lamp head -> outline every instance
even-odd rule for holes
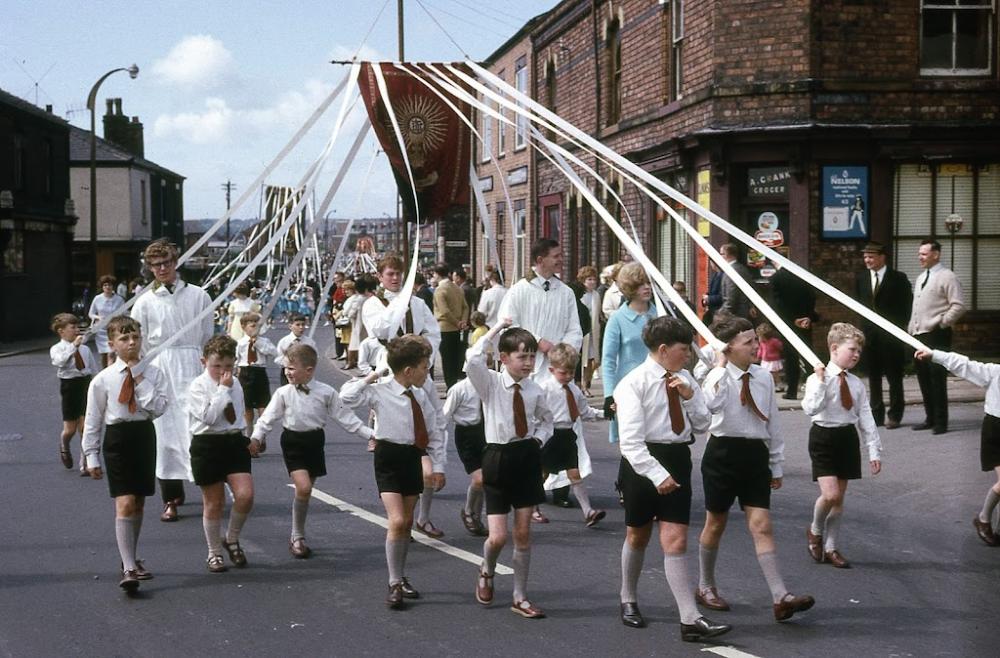
[[[139,73],[139,68],[134,62],[131,66],[126,69],[129,74],[131,79],[136,79]]]

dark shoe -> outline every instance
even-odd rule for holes
[[[482,522],[478,515],[472,515],[476,526],[476,530],[475,532],[476,536],[485,537],[489,534],[487,529]]]
[[[139,587],[140,582],[135,570],[129,570],[123,572],[122,578],[119,583],[119,586],[128,593],[134,593]]]
[[[931,429],[933,428],[933,424],[926,421],[922,423],[914,426],[913,429],[917,431],[921,431]]]
[[[409,583],[408,579],[404,577],[399,585],[404,599],[419,599],[421,594]]]
[[[240,542],[229,543],[223,540],[222,543],[223,548],[226,550],[233,565],[239,568],[246,567],[247,563],[245,554],[239,543]]]
[[[292,556],[298,559],[305,559],[310,557],[312,552],[310,548],[306,544],[303,537],[289,541],[289,550]]]
[[[221,555],[213,554],[206,561],[206,566],[209,572],[214,573],[222,573],[227,571],[228,569],[225,564]]]
[[[891,419],[885,422],[885,429],[890,430],[896,429],[900,427],[900,422],[896,420],[891,420]]]
[[[416,530],[431,538],[439,539],[444,536],[444,532],[436,528],[431,521],[428,521],[423,524],[415,523],[414,526]]]
[[[825,561],[829,563],[836,568],[847,569],[851,568],[850,563],[836,550],[825,551],[824,555]]]
[[[61,462],[66,469],[72,469],[74,464],[71,452],[68,445],[61,445],[60,447],[59,454]]]
[[[466,531],[475,536],[477,535],[477,519],[471,514],[466,513],[463,508],[460,512],[460,517]]]
[[[178,520],[177,504],[173,501],[165,503],[164,509],[161,515],[160,520],[163,522],[174,522]]]
[[[136,568],[134,571],[138,580],[150,580],[154,577],[152,573],[145,569],[143,561],[139,560],[135,560]],[[122,565],[123,574],[124,573],[124,569]]]
[[[789,400],[796,400],[797,396],[796,392],[792,391],[789,391],[782,395],[783,400],[784,399]]]
[[[823,552],[823,543],[822,536],[811,533],[811,528],[807,527],[806,534],[809,554],[815,562],[819,563],[823,562],[824,557]]]
[[[387,606],[391,609],[399,609],[403,607],[404,603],[403,599],[404,597],[401,584],[397,583],[389,586],[386,601]]]
[[[795,613],[807,611],[816,603],[813,597],[808,595],[798,596],[789,593],[778,603],[773,604],[773,608],[775,620],[779,622],[790,619]]]
[[[996,546],[1000,545],[1000,541],[996,536],[993,531],[990,523],[981,522],[977,516],[973,520],[973,524],[976,530],[978,537],[985,543],[990,546]]]
[[[934,427],[932,431],[933,436],[934,435],[940,435],[946,433],[948,431],[947,427]]]
[[[621,603],[621,620],[624,625],[634,628],[644,628],[646,623],[639,610],[637,603],[633,602]]]
[[[696,590],[695,596],[697,603],[709,609],[719,611],[729,611],[731,606],[720,596],[719,596],[715,587],[708,588],[700,589]]]
[[[534,523],[546,524],[549,523],[549,519],[536,508],[532,513],[531,517],[531,521]]]
[[[483,605],[490,605],[494,597],[493,575],[487,575],[480,570],[477,578],[476,595],[476,601]]]
[[[517,601],[513,603],[510,610],[523,617],[531,619],[540,619],[546,616],[544,612],[525,599],[521,601]]]
[[[680,624],[682,640],[686,642],[694,642],[722,635],[730,631],[733,626],[726,624],[718,624],[704,617],[699,617],[694,624]]]
[[[602,510],[593,510],[587,515],[586,522],[586,527],[591,528],[595,526],[599,522],[606,516],[606,512]]]
[[[573,506],[569,498],[569,487],[560,487],[552,491],[552,505],[563,508],[572,508]]]

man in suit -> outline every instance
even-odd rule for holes
[[[751,304],[747,296],[729,276],[723,276],[721,282],[722,304],[720,308],[732,314],[752,321]],[[720,247],[720,254],[746,282],[751,280],[751,275],[748,267],[738,260],[739,254],[738,246],[727,242]]]
[[[906,345],[869,321],[863,319],[861,327],[865,335],[864,359],[869,378],[869,390],[871,409],[877,425],[882,425],[891,430],[899,427],[904,412],[903,369],[906,358]],[[912,285],[905,273],[889,268],[886,263],[887,255],[884,246],[877,242],[870,242],[862,250],[866,272],[858,274],[856,281],[856,299],[879,315],[901,328],[907,328],[912,308]],[[889,406],[887,415],[882,392],[882,376],[887,380],[889,388]]]
[[[775,311],[790,327],[796,335],[808,345],[811,343],[812,324],[820,318],[815,312],[816,296],[812,286],[781,267],[779,263],[774,263],[777,272],[769,278],[772,292],[772,299]],[[783,368],[785,373],[787,388],[783,396],[786,399],[796,399],[802,370],[802,359],[791,345],[786,343],[783,352]]]
[[[964,297],[961,285],[955,274],[940,263],[941,245],[935,240],[927,239],[922,241],[918,251],[918,256],[923,272],[918,276],[914,287],[912,310],[908,332],[930,348],[945,351],[951,350],[952,327],[965,312]],[[934,434],[946,433],[948,424],[947,373],[944,367],[928,361],[915,360],[916,370],[926,414],[925,422],[913,428],[918,430],[933,429]]]

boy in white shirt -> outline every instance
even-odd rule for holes
[[[732,629],[729,625],[715,623],[699,614],[688,578],[686,552],[692,493],[690,445],[694,442],[694,434],[706,431],[711,419],[702,391],[685,367],[689,359],[692,332],[689,326],[674,318],[661,317],[651,321],[643,328],[642,339],[649,351],[646,360],[625,376],[616,386],[613,395],[616,402],[621,455],[619,482],[625,503],[626,537],[622,550],[621,620],[626,626],[640,628],[646,625],[637,605],[637,590],[646,548],[651,538],[654,520],[658,521],[658,534],[664,557],[665,576],[679,610],[682,641],[696,641],[721,635]]]
[[[301,344],[309,346],[316,350],[317,346],[314,340],[304,334],[307,327],[308,320],[304,314],[294,313],[290,315],[288,323],[289,333],[278,341],[276,349],[275,363],[280,367],[279,376],[280,385],[284,386],[289,383],[284,368],[287,364],[286,352],[294,345]]]
[[[348,406],[369,408],[375,412],[375,436],[374,467],[376,482],[389,521],[385,543],[385,550],[389,576],[389,585],[386,603],[392,609],[402,609],[405,599],[416,599],[420,596],[405,576],[406,559],[417,498],[425,489],[425,479],[421,462],[425,454],[431,459],[433,471],[430,479],[436,491],[445,485],[445,443],[437,418],[437,409],[423,388],[430,368],[431,345],[424,337],[407,334],[390,341],[387,346],[387,361],[393,375],[379,382],[380,372],[373,372],[362,380],[353,380],[342,386],[342,399]]]
[[[153,365],[140,366],[139,357],[142,344],[141,329],[138,321],[126,316],[116,316],[107,325],[108,340],[116,356],[115,362],[95,376],[88,390],[87,407],[82,442],[89,474],[95,480],[103,477],[99,456],[102,446],[110,493],[115,501],[115,533],[122,566],[122,578],[118,585],[128,593],[136,592],[140,581],[151,579],[152,575],[136,557],[138,539],[142,523],[145,498],[154,494],[155,482],[156,435],[152,420],[162,415],[169,405],[164,377]]]
[[[289,543],[289,552],[297,559],[306,559],[313,553],[305,541],[305,526],[312,489],[317,478],[326,475],[324,426],[331,418],[348,432],[355,433],[367,439],[373,435],[371,428],[366,427],[341,401],[335,390],[328,385],[313,379],[315,367],[318,359],[316,351],[311,345],[296,344],[289,347],[285,355],[284,372],[289,383],[277,389],[268,405],[254,427],[251,439],[251,447],[256,441],[258,450],[273,427],[280,423],[283,428],[280,441],[285,465],[295,489],[292,511],[292,528]]]
[[[552,414],[545,406],[545,393],[532,379],[538,342],[530,332],[519,328],[509,329],[512,320],[504,318],[467,352],[466,374],[483,401],[486,446],[483,456],[483,479],[488,519],[489,535],[483,544],[484,560],[477,579],[476,600],[483,605],[490,605],[494,597],[493,578],[498,557],[507,540],[507,522],[510,509],[514,509],[513,552],[514,585],[512,611],[526,618],[536,619],[545,617],[544,612],[529,601],[526,592],[530,558],[531,517],[533,509],[545,499],[540,455],[542,446],[552,435]],[[499,358],[505,368],[500,372],[490,370],[486,363],[485,347],[504,329],[497,346]]]
[[[545,393],[545,404],[552,415],[554,428],[552,436],[541,451],[541,459],[543,470],[543,481],[551,473],[567,472],[571,489],[578,501],[588,528],[593,527],[606,516],[606,511],[593,509],[579,470],[577,441],[584,440],[575,433],[577,420],[592,421],[602,418],[602,412],[589,406],[587,399],[573,380],[579,359],[579,352],[572,346],[566,343],[558,343],[548,352],[550,378],[546,378],[541,385]]]
[[[454,441],[456,450],[466,472],[470,476],[465,505],[459,514],[466,531],[475,536],[487,536],[487,532],[482,522],[482,510],[484,501],[482,475],[482,460],[486,442],[481,400],[470,379],[466,378],[459,381],[448,390],[442,413],[446,422],[454,422]]]
[[[807,380],[802,408],[813,420],[809,435],[809,448],[813,480],[818,482],[820,494],[815,503],[812,523],[806,532],[809,554],[817,563],[826,562],[837,568],[850,568],[850,564],[837,549],[837,537],[843,513],[843,505],[849,480],[861,478],[859,426],[868,449],[871,473],[876,476],[881,470],[881,442],[863,381],[847,371],[858,363],[864,343],[864,333],[848,323],[834,323],[827,334],[831,358],[827,367],[819,367]]]
[[[207,568],[212,574],[226,571],[221,550],[226,550],[234,566],[242,568],[248,563],[239,542],[240,533],[253,504],[254,493],[251,472],[251,456],[260,448],[245,436],[244,400],[242,385],[233,376],[237,343],[227,335],[216,335],[207,342],[203,349],[204,372],[193,380],[189,388],[188,404],[189,430],[192,435],[190,450],[191,462],[195,483],[202,489],[203,509],[203,527],[208,547]],[[225,506],[225,487],[228,483],[234,500],[226,536],[221,536],[221,520]]]
[[[69,313],[60,313],[52,318],[50,329],[60,337],[60,341],[49,349],[51,364],[57,368],[57,376],[60,382],[60,393],[63,424],[60,440],[59,454],[62,463],[67,470],[73,468],[73,459],[70,448],[70,442],[78,430],[82,435],[86,408],[87,390],[92,378],[98,371],[97,364],[89,348],[83,344],[84,336],[80,334],[77,316]],[[81,453],[80,475],[88,475],[82,453]]]
[[[267,357],[276,358],[278,353],[275,345],[267,338],[259,335],[261,317],[258,313],[250,311],[242,315],[239,320],[244,335],[238,340],[236,347],[236,361],[239,382],[243,390],[245,406],[245,426],[249,428],[253,426],[255,409],[259,417],[270,401],[271,396],[267,370]]]
[[[779,569],[770,516],[770,491],[781,488],[785,445],[777,424],[778,409],[771,374],[754,363],[758,348],[758,340],[752,324],[744,318],[732,316],[713,324],[713,335],[728,344],[718,356],[717,365],[706,377],[703,389],[709,411],[713,414],[709,429],[710,435],[701,464],[706,510],[706,522],[700,537],[700,581],[696,598],[701,605],[714,610],[729,610],[729,605],[716,591],[715,564],[719,544],[727,523],[730,508],[737,498],[746,515],[747,524],[755,546],[757,559],[771,592],[775,621],[784,621],[814,605],[814,597],[793,595],[786,589]]]

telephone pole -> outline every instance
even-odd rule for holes
[[[231,193],[236,188],[236,184],[229,180],[228,180],[219,187],[225,191],[226,209],[227,215],[231,206]],[[226,254],[228,258],[230,242],[230,217],[226,217]]]

